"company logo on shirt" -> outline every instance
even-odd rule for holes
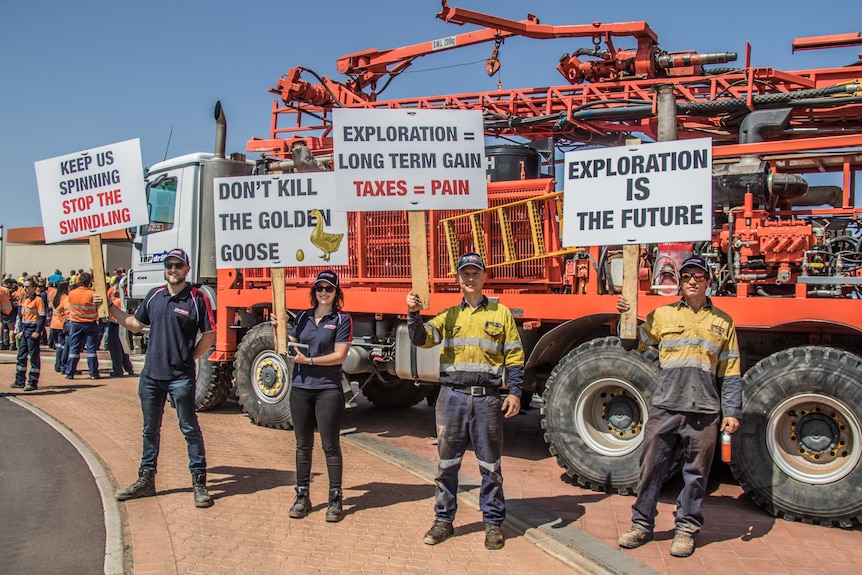
[[[186,317],[190,317],[190,311],[188,310],[182,309],[178,307],[175,307],[173,311]]]
[[[332,324],[327,324],[323,326],[326,329],[334,330],[338,327],[336,325]]]

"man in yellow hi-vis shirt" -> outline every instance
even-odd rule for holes
[[[438,470],[436,480],[435,521],[423,540],[428,545],[438,544],[454,533],[453,523],[457,505],[458,472],[468,441],[472,442],[482,478],[479,499],[485,525],[485,547],[492,550],[503,548],[504,540],[501,526],[505,518],[505,502],[502,486],[501,462],[503,438],[503,417],[510,418],[519,412],[524,370],[524,353],[515,322],[510,311],[498,303],[490,300],[481,292],[487,277],[482,257],[475,253],[466,253],[459,258],[457,269],[463,300],[459,305],[448,308],[426,323],[420,319],[421,299],[413,291],[407,295],[408,326],[413,344],[428,348],[441,343],[440,378],[441,391],[436,403],[436,424],[438,439]],[[505,370],[508,395],[502,400],[499,390]]]
[[[662,483],[674,464],[678,446],[682,446],[684,486],[677,499],[675,536],[670,551],[671,556],[688,557],[694,552],[694,538],[703,526],[702,506],[719,430],[734,433],[738,428],[741,415],[742,393],[739,349],[734,324],[730,316],[713,306],[706,293],[710,277],[708,266],[702,257],[691,257],[682,263],[680,270],[682,299],[658,308],[647,316],[638,333],[639,347],[657,346],[659,350],[660,375],[645,427],[637,498],[632,508],[632,525],[630,530],[620,536],[618,543],[623,548],[639,547],[652,538],[658,500]],[[617,307],[620,312],[628,311],[629,303],[620,296]]]

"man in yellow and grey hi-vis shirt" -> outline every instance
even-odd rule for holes
[[[632,508],[633,516],[631,529],[619,537],[619,546],[634,549],[651,539],[662,482],[673,466],[678,445],[682,445],[684,486],[677,499],[675,536],[669,552],[674,557],[688,557],[694,552],[694,539],[703,525],[702,506],[719,430],[734,433],[738,428],[741,415],[742,387],[738,342],[733,320],[724,312],[713,306],[706,293],[710,277],[706,261],[700,257],[692,257],[684,261],[680,269],[682,300],[658,308],[649,314],[639,330],[639,347],[657,346],[659,350],[660,376],[645,427],[637,498]],[[628,311],[629,303],[620,296],[617,307],[620,312]]]
[[[432,545],[438,544],[454,533],[453,523],[457,505],[458,474],[468,441],[472,442],[482,478],[479,499],[485,525],[485,548],[501,549],[505,543],[501,527],[505,517],[505,501],[503,493],[501,463],[503,436],[503,417],[510,418],[519,412],[524,370],[524,353],[515,322],[510,311],[499,303],[491,301],[481,292],[487,277],[482,257],[475,253],[466,253],[459,258],[457,269],[463,300],[459,305],[448,308],[426,323],[420,318],[421,300],[413,291],[407,295],[408,326],[413,344],[426,349],[441,343],[440,374],[440,394],[436,403],[436,424],[438,440],[438,470],[436,479],[435,522],[424,537],[424,543]],[[505,370],[508,395],[502,400],[499,391]]]

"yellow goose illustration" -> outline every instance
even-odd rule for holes
[[[339,249],[344,233],[337,234],[324,232],[324,219],[319,209],[312,209],[309,214],[316,218],[317,223],[310,236],[310,240],[312,244],[320,249],[325,253],[319,257],[328,262],[330,259],[330,254],[335,252]]]

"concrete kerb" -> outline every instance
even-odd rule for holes
[[[539,548],[570,566],[590,575],[658,575],[657,571],[617,549],[571,525],[559,525],[557,519],[523,502],[509,500],[507,504],[507,526],[522,534]],[[342,438],[346,443],[375,455],[433,484],[436,474],[436,464],[402,448],[394,446],[365,433],[345,431]],[[479,509],[478,491],[480,486],[474,479],[459,475],[459,499],[475,509]]]
[[[12,402],[28,410],[51,426],[67,440],[80,454],[90,469],[100,494],[104,514],[105,528],[106,532],[104,570],[105,575],[124,575],[124,547],[122,531],[122,520],[120,511],[113,497],[113,487],[104,466],[83,441],[77,437],[74,433],[44,411],[30,404],[13,397],[6,397]]]

